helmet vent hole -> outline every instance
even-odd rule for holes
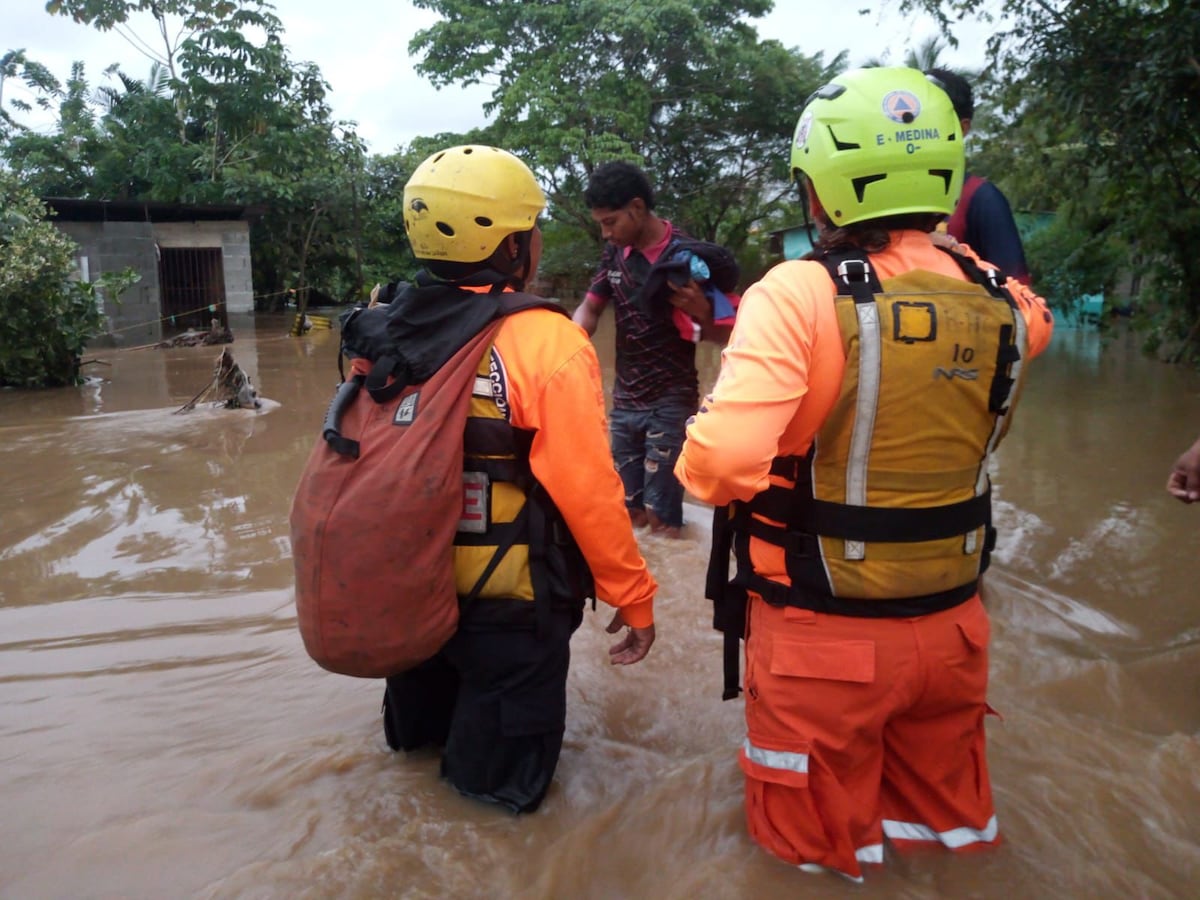
[[[912,122],[915,117],[911,111],[905,111],[902,115],[903,122],[907,124]]]
[[[473,148],[471,147],[467,147],[463,149],[463,151],[464,155],[468,155],[472,153],[473,152]]]
[[[445,154],[444,153],[440,153],[431,161],[434,163],[440,162],[442,158],[443,158]]]
[[[948,195],[950,191],[954,173],[952,170],[929,170],[930,176],[943,179],[944,185],[944,192]]]
[[[887,176],[885,173],[857,178],[851,180],[859,203],[863,203],[866,188],[871,184],[876,182],[885,180]]]
[[[861,145],[853,142],[844,142],[839,139],[831,126],[827,126],[829,131],[830,136],[834,143],[835,147],[838,151],[861,149]]]
[[[478,226],[485,228],[489,228],[493,226],[493,221],[489,218],[482,216],[477,216],[474,221]]]
[[[455,233],[454,229],[447,223],[440,221],[435,224],[439,232],[448,237],[453,237]]]

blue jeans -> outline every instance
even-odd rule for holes
[[[615,464],[624,486],[626,507],[630,510],[651,510],[665,526],[682,527],[682,504],[684,489],[672,472],[684,442],[686,421],[695,411],[691,405],[673,401],[649,410],[613,409],[609,417],[611,446]]]

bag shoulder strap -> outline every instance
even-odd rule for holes
[[[499,295],[502,316],[508,316],[527,309],[540,308],[557,311],[569,317],[570,315],[563,306],[556,301],[528,293],[522,292],[506,292]]]
[[[1015,301],[1005,284],[1006,277],[999,269],[993,268],[984,269],[973,259],[950,248],[940,247],[938,248],[953,258],[964,273],[975,283],[985,288],[994,298],[1005,300],[1015,307]]]

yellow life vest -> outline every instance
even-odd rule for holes
[[[489,348],[480,361],[470,402],[464,441],[464,502],[455,542],[455,574],[458,593],[464,597],[471,592],[496,557],[492,570],[476,593],[478,597],[488,599],[502,598],[530,601],[535,597],[531,574],[527,514],[521,516],[529,501],[528,491],[533,487],[533,477],[528,465],[529,435],[511,427],[493,391],[492,375],[494,351]],[[509,548],[497,557],[497,551],[507,537]]]
[[[463,508],[454,543],[456,589],[461,598],[473,595],[480,600],[510,600],[530,602],[542,596],[546,604],[556,601],[577,600],[594,592],[587,564],[548,494],[535,479],[528,461],[533,432],[513,427],[508,421],[506,377],[495,350],[490,347],[480,360],[470,401],[464,437]]]
[[[840,395],[806,456],[776,459],[772,472],[791,484],[769,488],[739,511],[740,530],[784,547],[790,588],[752,572],[746,539],[739,546],[739,581],[768,600],[848,615],[877,616],[915,615],[953,606],[974,594],[995,538],[990,522],[989,458],[1004,435],[1018,397],[1027,342],[1024,321],[1007,291],[969,260],[953,254],[975,284],[919,269],[879,283],[864,256],[850,255],[825,261],[839,289],[835,304],[847,361]]]

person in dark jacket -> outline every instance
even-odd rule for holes
[[[946,223],[946,230],[955,240],[966,244],[983,260],[999,268],[1002,273],[1030,286],[1030,277],[1021,238],[1008,199],[994,183],[980,176],[968,173],[964,177],[963,190],[959,202]],[[950,97],[964,136],[969,132],[975,109],[973,93],[970,83],[960,74],[945,68],[931,68],[925,73],[935,79]]]
[[[625,489],[625,503],[634,526],[649,525],[654,531],[678,538],[683,526],[683,488],[672,472],[684,439],[685,422],[697,409],[699,394],[693,335],[682,337],[670,307],[684,311],[696,325],[696,337],[725,343],[732,324],[715,320],[712,303],[694,279],[670,286],[669,306],[648,308],[641,303],[640,290],[674,239],[688,236],[654,212],[656,197],[644,172],[629,162],[615,161],[597,167],[585,192],[585,200],[606,242],[596,274],[573,319],[592,335],[605,308],[612,305],[616,318],[616,374],[610,423],[612,452]]]

